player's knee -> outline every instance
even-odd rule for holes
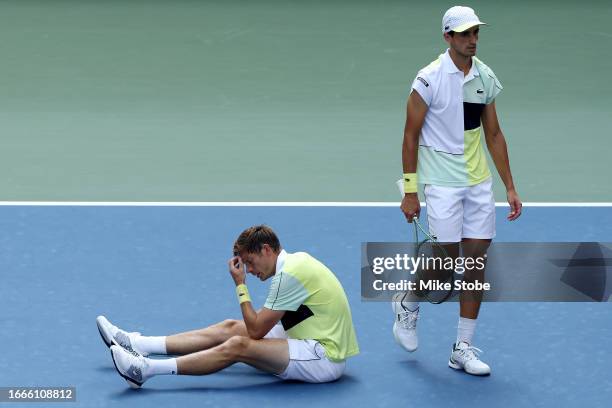
[[[229,357],[236,357],[242,355],[248,346],[250,341],[249,337],[239,336],[233,336],[227,340],[222,346],[222,352],[226,354]]]
[[[222,342],[232,336],[241,334],[239,330],[240,321],[231,319],[227,319],[218,323],[213,327],[215,328],[214,335],[218,342]],[[206,335],[209,336],[208,332]]]
[[[230,319],[225,319],[221,324],[222,328],[225,332],[229,334],[234,332],[237,328],[240,323],[238,320]]]

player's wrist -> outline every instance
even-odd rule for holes
[[[237,284],[236,288],[236,292],[237,298],[240,304],[247,302],[251,302],[251,300],[249,292],[247,286],[243,283],[241,284]]]
[[[412,194],[412,193],[416,194],[417,190],[417,173],[403,173],[403,190],[405,194]]]

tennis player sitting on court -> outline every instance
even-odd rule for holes
[[[205,375],[221,370],[237,362],[242,362],[284,379],[318,383],[333,381],[339,378],[345,370],[345,359],[359,353],[348,301],[340,282],[326,266],[305,252],[288,253],[283,250],[273,230],[266,226],[254,226],[243,231],[234,244],[234,257],[229,260],[229,272],[236,285],[236,291],[244,320],[226,320],[206,328],[168,336],[143,336],[138,333],[129,333],[114,326],[103,315],[97,318],[98,329],[105,343],[110,347],[113,361],[118,372],[133,387],[137,388],[154,375],[172,374],[185,375]],[[263,308],[255,312],[245,283],[246,275],[244,265],[248,272],[263,281],[272,278],[269,294]],[[179,355],[179,358],[159,359],[145,358],[148,354]]]
[[[481,23],[472,8],[456,6],[445,12],[442,21],[443,36],[450,48],[433,62],[418,72],[408,100],[402,155],[405,194],[401,204],[401,209],[409,222],[421,212],[417,192],[417,182],[423,184],[430,232],[441,242],[454,244],[457,255],[460,242],[464,257],[478,257],[485,253],[495,233],[495,205],[493,196],[491,175],[481,141],[481,122],[484,129],[486,144],[507,192],[507,199],[511,209],[508,220],[512,221],[520,217],[522,204],[515,189],[509,163],[506,142],[497,118],[495,100],[502,87],[492,70],[475,56]],[[463,291],[460,296],[460,315],[456,340],[452,347],[449,366],[476,375],[488,375],[491,368],[479,359],[478,349],[471,345],[482,298],[482,291],[468,294]],[[418,345],[416,326],[420,306],[414,296],[400,294],[392,305],[396,316],[393,332],[397,341],[408,351],[415,351]]]

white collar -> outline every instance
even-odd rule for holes
[[[449,48],[442,56],[442,63],[447,73],[454,73],[461,72],[455,64],[450,56]],[[476,67],[476,63],[474,58],[472,58],[472,64],[469,72],[465,77],[466,82],[474,77],[480,76]]]
[[[451,74],[454,73],[460,72],[460,71],[457,67],[452,60],[450,56],[449,50],[448,48],[444,54],[443,53],[442,59],[442,63],[444,67],[446,72]]]
[[[476,63],[474,59],[472,59],[472,65],[469,72],[468,73],[464,78],[464,83],[465,83],[471,80],[476,77],[480,77],[478,69],[476,67]]]
[[[280,271],[281,271],[284,265],[285,260],[287,253],[284,249],[281,249],[281,251],[277,257],[275,274]]]

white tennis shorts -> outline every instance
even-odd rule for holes
[[[264,338],[273,339],[285,339],[288,341],[290,362],[285,371],[277,376],[284,380],[296,380],[313,383],[322,383],[336,380],[343,374],[345,367],[345,362],[334,362],[329,360],[323,347],[320,343],[314,340],[301,340],[288,338],[287,334],[281,325],[277,323]]]
[[[491,239],[495,237],[495,204],[492,189],[492,179],[490,178],[476,185],[465,187],[448,187],[432,185],[425,185],[424,192],[427,208],[427,215],[430,233],[436,236],[440,242],[460,242],[462,238]]]

